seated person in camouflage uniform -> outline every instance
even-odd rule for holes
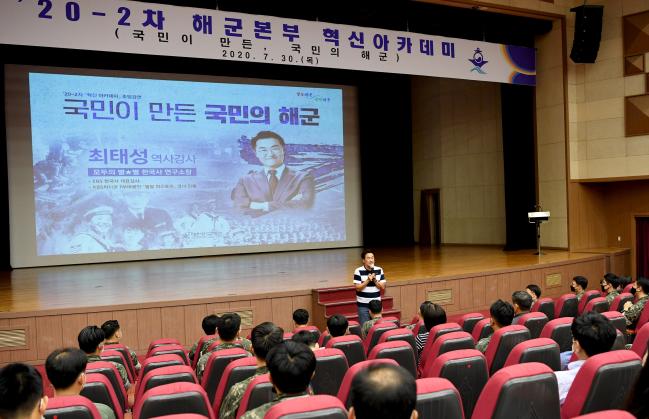
[[[415,409],[417,400],[417,392],[415,378],[402,367],[389,364],[374,364],[361,371],[353,378],[350,392],[352,406],[349,411],[349,419],[371,419],[380,418],[403,419],[418,419],[418,413]]]
[[[529,294],[532,299],[533,304],[541,297],[542,291],[540,287],[536,284],[530,284],[526,287],[525,291]]]
[[[372,326],[381,321],[382,317],[382,304],[381,300],[373,300],[369,302],[369,308],[370,320],[366,321],[362,326],[361,331],[361,338],[364,339],[366,338],[368,333]]]
[[[348,321],[346,317],[340,314],[335,314],[328,319],[327,320],[327,329],[332,338],[347,335],[349,332],[349,325]]]
[[[638,320],[649,298],[649,279],[641,277],[636,281],[635,290],[635,295],[636,299],[635,303],[628,301],[624,306],[623,316],[625,316],[627,329],[629,331],[635,331]]]
[[[217,315],[213,314],[203,317],[202,324],[202,328],[205,334],[209,336],[214,336],[214,339],[207,339],[213,342],[219,338],[216,336],[217,326],[220,319]],[[204,345],[198,348],[199,340],[192,345],[188,355],[190,361],[192,361],[197,350],[201,351]],[[207,344],[207,341],[203,342]]]
[[[267,355],[270,350],[283,342],[283,329],[270,322],[266,322],[258,325],[252,330],[251,336],[253,353],[257,360],[257,368],[253,376],[246,379],[232,386],[224,399],[220,409],[219,416],[220,419],[235,419],[236,415],[245,392],[249,384],[254,377],[268,373],[266,362]]]
[[[55,397],[68,396],[78,396],[86,383],[86,378],[85,371],[88,361],[86,356],[81,350],[74,348],[66,348],[53,351],[47,358],[45,365],[47,376],[54,388],[54,393]],[[102,419],[116,419],[115,412],[107,405],[100,403],[94,403],[101,416]]]
[[[602,293],[604,293],[606,300],[610,305],[619,293],[617,289],[619,286],[619,279],[616,275],[611,273],[606,273],[600,284],[601,286]]]
[[[100,361],[103,361],[100,356],[104,346],[105,334],[102,329],[95,325],[93,326],[88,326],[81,330],[78,336],[78,341],[80,349],[86,354],[88,363]],[[126,370],[122,364],[115,362],[109,361],[116,367],[118,371],[126,389],[130,388],[130,384]]]
[[[291,341],[285,341],[272,349],[268,354],[266,361],[270,376],[270,380],[277,394],[276,398],[272,401],[247,412],[239,418],[242,419],[262,419],[271,407],[286,400],[301,397],[307,397],[311,394],[308,393],[310,382],[315,372],[316,362],[315,355],[311,349],[303,344]]]
[[[518,319],[525,314],[529,313],[533,302],[532,298],[527,292],[523,291],[515,291],[512,295],[512,301],[515,315],[512,321],[512,324],[517,324]]]
[[[291,339],[292,341],[305,344],[311,349],[315,351],[321,349],[319,346],[318,341],[315,334],[307,330],[302,330],[292,335]]]
[[[491,305],[490,310],[491,319],[490,320],[490,325],[494,333],[501,328],[511,325],[514,315],[514,307],[509,303],[499,299]],[[485,354],[490,341],[493,336],[493,332],[490,336],[479,340],[476,345],[476,349]]]
[[[0,368],[0,417],[8,419],[40,419],[44,417],[48,403],[48,396],[44,394],[43,381],[39,372],[33,366],[20,363],[13,363]]]
[[[201,382],[203,373],[211,353],[215,352],[219,350],[235,348],[241,348],[251,353],[252,347],[251,342],[247,339],[238,337],[240,333],[241,319],[237,313],[225,313],[220,319],[217,326],[221,342],[209,351],[209,346],[207,341],[206,343],[207,347],[204,345],[205,350],[197,363],[196,372],[198,382]],[[216,341],[216,337],[212,342]]]
[[[570,286],[570,290],[575,293],[579,303],[587,288],[588,284],[588,279],[582,276],[575,276],[572,281]]]
[[[115,344],[119,344],[123,336],[120,327],[118,320],[109,320],[104,322],[101,327],[105,334],[106,340],[105,345]],[[132,363],[136,370],[139,371],[141,367],[137,355],[134,351],[127,347],[127,349],[130,355]]]
[[[309,318],[309,312],[306,310],[301,308],[295,310],[292,315],[294,323],[294,328],[296,328],[308,326]]]

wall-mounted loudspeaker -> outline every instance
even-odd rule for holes
[[[570,9],[576,13],[574,38],[570,58],[576,63],[594,63],[597,57],[601,38],[603,11],[603,6],[599,5],[584,5]]]

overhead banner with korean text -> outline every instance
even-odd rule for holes
[[[372,28],[210,10],[125,1],[99,0],[3,0],[0,4],[0,43],[21,45],[214,59],[405,74],[531,85],[535,85],[535,50],[530,48]]]

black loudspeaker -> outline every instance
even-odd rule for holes
[[[576,63],[594,63],[597,57],[601,38],[603,11],[603,6],[599,5],[584,5],[570,9],[576,13],[574,38],[570,58]]]

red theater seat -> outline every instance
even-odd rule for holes
[[[187,355],[184,349],[181,345],[175,344],[171,344],[167,345],[161,345],[154,347],[148,351],[146,358],[159,355],[171,354],[175,354],[179,356],[183,361],[186,365],[190,365]]]
[[[628,301],[629,301],[633,302],[634,298],[634,296],[630,293],[625,293],[627,292],[620,294],[615,297],[611,303],[609,310],[611,311],[615,311],[622,312],[623,310],[624,304]]]
[[[496,372],[487,382],[477,402],[472,419],[504,419],[528,417],[543,418],[558,418],[560,414],[559,396],[557,380],[552,370],[544,364],[536,363],[527,363],[503,368]]]
[[[342,382],[344,376],[348,369],[348,364],[346,356],[340,349],[328,348],[324,348],[314,352],[316,359],[316,367],[314,375],[311,381],[311,386],[313,390],[314,394],[326,394],[336,396]]]
[[[575,417],[574,419],[635,419],[635,416],[630,413],[626,411],[620,410],[606,410]]]
[[[339,349],[345,354],[349,367],[359,362],[366,360],[365,350],[361,338],[356,335],[346,335],[333,338],[330,339],[325,348],[332,348]]]
[[[447,379],[457,388],[461,396],[464,412],[467,418],[471,417],[473,411],[478,398],[482,390],[488,379],[488,371],[486,359],[482,353],[474,349],[469,349],[465,350],[457,350],[445,353],[436,358],[425,371],[424,378],[435,377],[439,377]]]
[[[411,331],[405,328],[399,328],[384,332],[381,336],[378,342],[379,344],[381,343],[393,341],[404,341],[410,344],[416,354],[416,350],[415,337]]]
[[[489,336],[493,331],[493,330],[490,324],[491,320],[490,318],[486,318],[477,322],[474,327],[472,331],[472,335],[475,342],[478,342],[479,340]]]
[[[116,367],[112,363],[105,361],[99,361],[95,362],[87,363],[85,374],[100,374],[105,376],[111,384],[119,403],[122,408],[122,412],[128,409],[128,403],[127,392],[124,386],[124,384]]]
[[[625,334],[626,328],[626,320],[623,314],[617,311],[607,311],[600,314],[608,318],[616,329]]]
[[[646,305],[645,307],[642,311],[640,316],[636,324],[635,329],[636,330],[638,330],[643,326],[648,323],[649,323],[649,312]]]
[[[596,297],[588,301],[584,309],[584,313],[589,312],[594,312],[601,313],[605,312],[609,310],[609,304],[605,297]]]
[[[321,333],[319,329],[315,326],[310,325],[312,326],[302,326],[298,327],[293,330],[293,334],[295,334],[301,331],[305,330],[311,332],[314,336],[317,342],[320,339]]]
[[[423,377],[427,376],[425,372],[437,357],[447,352],[458,350],[471,349],[475,349],[475,343],[472,337],[467,332],[461,331],[449,333],[439,336],[429,348],[427,352],[422,351],[421,358],[419,361],[419,376]]]
[[[555,310],[554,317],[555,319],[563,317],[576,317],[578,314],[578,305],[579,303],[575,294],[570,293],[560,296],[555,305]]]
[[[160,338],[162,339],[157,339],[151,342],[147,350],[147,354],[154,348],[158,346],[173,345],[181,345],[181,342],[176,339],[172,338]]]
[[[397,327],[400,327],[400,319],[396,317],[392,316],[388,316],[386,317],[382,317],[381,323],[382,322],[390,322],[394,323]]]
[[[227,366],[232,362],[238,359],[249,357],[249,354],[243,348],[233,348],[216,351],[210,354],[204,370],[200,384],[205,390],[209,397],[210,403],[212,403],[220,381]]]
[[[628,392],[633,384],[642,366],[640,357],[632,351],[624,350],[617,350],[595,355],[587,359],[578,372],[571,386],[561,410],[561,418],[569,418],[601,410],[621,408]]]
[[[537,338],[522,342],[516,345],[510,353],[505,362],[504,367],[531,362],[538,362],[546,365],[554,371],[560,371],[561,367],[559,345],[551,339],[547,338]]]
[[[369,354],[372,349],[378,342],[382,334],[390,330],[397,329],[397,325],[392,322],[380,322],[373,325],[368,332],[367,336],[363,341],[364,349],[366,354]]]
[[[358,321],[352,320],[348,320],[348,327],[349,333],[357,336],[361,337],[361,326]]]
[[[591,300],[595,298],[601,297],[601,292],[596,290],[588,290],[590,291],[585,291],[584,294],[579,302],[578,307],[578,314],[580,314],[584,313],[587,305],[590,301]]]
[[[49,399],[44,418],[49,419],[101,419],[101,415],[93,403],[88,399],[82,396],[63,396],[59,397],[54,397]]]
[[[573,321],[573,317],[562,317],[549,321],[544,327],[540,336],[542,338],[550,338],[559,344],[560,352],[572,351],[572,337],[571,326]]]
[[[417,371],[414,351],[408,342],[402,341],[392,341],[378,344],[373,348],[368,357],[369,360],[378,359],[393,359],[402,367],[408,371],[415,379],[417,376]]]
[[[464,419],[462,401],[458,391],[449,380],[442,378],[423,378],[416,380],[417,394],[417,398],[416,409],[420,418],[434,418],[457,419]]]
[[[174,365],[185,365],[184,361],[179,355],[175,354],[163,354],[165,355],[160,355],[149,357],[143,360],[141,364],[141,367],[138,378],[138,382],[150,371],[154,369]]]
[[[623,290],[623,293],[631,293],[631,289],[635,287],[636,283],[634,282],[627,284]]]
[[[358,372],[366,368],[371,365],[375,364],[388,363],[394,365],[398,365],[397,362],[391,359],[377,359],[373,360],[368,360],[360,362],[350,367],[344,377],[339,390],[337,397],[348,409],[351,405],[350,394],[352,380]]]
[[[418,321],[415,325],[412,331],[413,336],[416,336],[421,333],[426,333],[426,329],[423,321]]]
[[[138,373],[132,361],[130,352],[128,348],[124,345],[120,344],[110,344],[104,346],[104,351],[111,350],[117,351],[121,353],[124,357],[127,362],[127,371],[130,371],[130,376],[137,378]]]
[[[479,321],[484,319],[484,316],[480,313],[467,313],[462,315],[458,322],[458,323],[466,333],[472,333],[475,326]]]
[[[173,365],[152,370],[148,372],[138,384],[135,396],[136,401],[140,399],[145,392],[155,387],[176,382],[187,382],[197,384],[196,376],[190,366],[183,365]]]
[[[503,366],[510,352],[517,344],[530,339],[530,333],[528,329],[523,326],[517,325],[511,325],[497,330],[493,335],[486,350],[485,354],[489,367],[490,375],[492,375]]]
[[[527,328],[530,332],[531,339],[538,338],[543,328],[549,321],[547,317],[544,313],[538,312],[530,312],[519,317],[516,324],[521,325]]]
[[[319,339],[318,341],[319,347],[323,348],[326,347],[326,346],[328,342],[331,338],[331,336],[327,330],[321,334]]]
[[[117,363],[122,365],[127,373],[128,378],[130,383],[134,383],[136,376],[132,375],[129,365],[130,363],[124,356],[122,352],[114,350],[103,350],[100,356],[102,360],[113,362]]]
[[[347,412],[344,405],[337,398],[327,395],[317,395],[314,396],[290,399],[277,404],[270,408],[263,419],[294,419],[303,418],[316,419],[320,418],[333,419],[347,419]]]
[[[237,359],[232,361],[226,366],[213,397],[212,408],[214,412],[219,412],[223,400],[232,386],[241,381],[254,375],[257,368],[257,361],[255,357],[247,357],[245,358]],[[210,394],[210,401],[212,400],[212,396]]]
[[[642,358],[647,350],[647,343],[649,339],[649,324],[646,324],[640,328],[637,332],[631,348],[632,351]]]
[[[191,367],[195,369],[198,361],[200,358],[200,353],[203,346],[205,342],[209,341],[211,339],[216,338],[219,336],[216,334],[212,335],[205,335],[200,338],[197,344],[197,347],[193,357],[191,360]]]
[[[101,403],[111,408],[115,414],[116,419],[122,419],[124,411],[114,390],[112,385],[105,375],[93,373],[91,374],[86,374],[86,382],[80,393],[80,395],[89,399],[94,403]]]
[[[133,419],[145,419],[174,414],[186,414],[191,413],[198,414],[211,419],[214,419],[214,415],[205,392],[199,385],[185,382],[180,382],[159,386],[145,392],[141,399],[136,402],[133,415]]]
[[[260,406],[273,400],[273,386],[270,380],[270,374],[264,374],[253,378],[253,379],[249,384],[241,400],[236,416],[237,419],[246,412]]]
[[[611,350],[618,350],[625,349],[626,345],[626,340],[625,336],[621,331],[616,329],[616,339],[613,346],[612,346]]]
[[[532,312],[541,312],[545,314],[549,320],[553,320],[555,313],[555,304],[553,299],[549,298],[540,298],[534,303],[531,309]]]

